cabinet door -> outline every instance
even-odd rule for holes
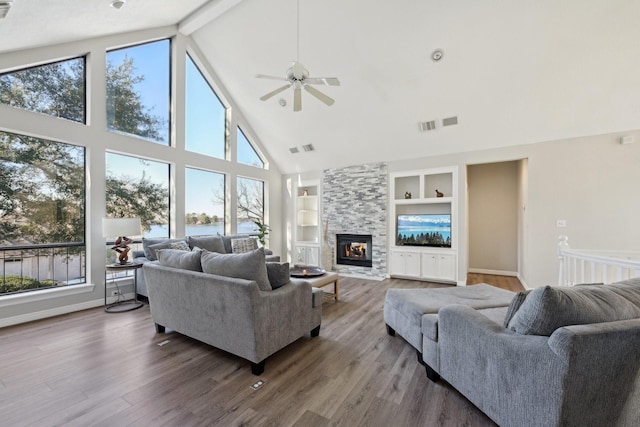
[[[422,256],[422,277],[429,278],[439,278],[439,262],[438,255],[433,253],[423,253]]]
[[[306,264],[312,266],[318,266],[320,265],[319,260],[319,248],[317,247],[307,247],[306,250]]]
[[[438,266],[439,278],[455,281],[456,280],[455,261],[455,256],[450,254],[442,254],[438,256]]]
[[[405,275],[410,276],[419,277],[421,269],[420,262],[420,253],[405,252]]]
[[[405,275],[405,261],[404,252],[392,251],[391,254],[391,262],[390,271],[392,275]]]
[[[297,246],[295,247],[294,260],[294,264],[306,265],[306,247],[302,246]]]

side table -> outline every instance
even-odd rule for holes
[[[105,266],[104,304],[104,308],[106,312],[112,313],[129,311],[137,309],[145,305],[137,300],[137,270],[142,268],[143,264],[135,263],[128,263],[126,264],[110,264]],[[112,274],[116,272],[128,271],[133,269],[134,275],[134,296],[133,301],[118,301],[108,305],[107,302],[107,273],[111,272]]]

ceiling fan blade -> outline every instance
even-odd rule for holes
[[[314,84],[326,85],[335,86],[340,86],[340,83],[337,77],[314,77],[312,78],[308,78],[304,79],[305,83]]]
[[[306,91],[307,91],[318,99],[324,103],[329,106],[333,105],[335,101],[331,98],[323,93],[319,91],[315,88],[311,86],[305,85],[304,87]]]
[[[256,78],[269,79],[275,80],[288,81],[288,79],[284,77],[274,76],[260,74],[256,74],[255,76]]]
[[[260,100],[265,101],[277,94],[284,91],[292,86],[292,84],[290,83],[274,90],[260,97]]]
[[[294,89],[294,100],[293,111],[301,111],[301,91],[300,87],[298,87]]]

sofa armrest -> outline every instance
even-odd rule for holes
[[[503,327],[472,308],[461,305],[449,305],[439,310],[438,329],[438,349],[440,353],[440,375],[496,422],[500,425],[557,425],[559,415],[558,402],[567,368],[548,346],[548,337],[519,335]]]

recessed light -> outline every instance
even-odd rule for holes
[[[441,49],[437,49],[433,51],[431,55],[431,59],[435,62],[437,62],[441,60],[444,56],[444,51]]]
[[[111,8],[112,7],[119,10],[120,9],[125,5],[126,1],[127,0],[112,0],[111,4]]]
[[[279,105],[283,107],[285,107],[287,104],[285,99],[284,98],[280,98],[279,101]]]

